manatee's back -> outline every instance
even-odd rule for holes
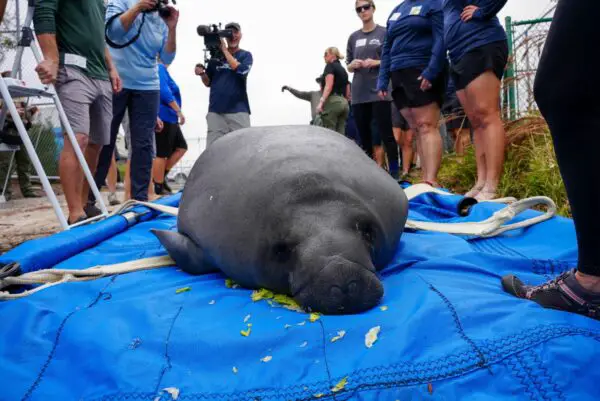
[[[250,265],[259,258],[264,243],[277,225],[277,210],[272,207],[276,203],[280,205],[286,194],[282,189],[284,183],[289,183],[290,177],[298,178],[300,186],[304,179],[312,174],[323,177],[335,184],[348,186],[374,210],[382,212],[381,220],[392,241],[398,240],[406,218],[406,198],[399,185],[352,141],[335,132],[315,126],[282,126],[278,127],[254,127],[233,132],[219,139],[203,152],[193,168],[185,186],[181,201],[178,225],[180,231],[188,235],[207,251],[215,264],[228,274],[228,264],[235,262]],[[248,277],[237,278],[252,280],[253,274],[248,272]],[[308,178],[306,186],[312,182]]]

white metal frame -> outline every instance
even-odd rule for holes
[[[93,177],[67,118],[59,98],[53,85],[38,87],[27,86],[23,81],[16,79],[21,63],[24,50],[27,47],[31,48],[35,59],[38,64],[44,59],[36,38],[31,27],[33,19],[35,0],[28,0],[28,9],[19,42],[10,78],[0,78],[0,92],[3,102],[3,106],[0,115],[0,127],[3,127],[7,113],[10,113],[24,145],[41,182],[46,194],[52,204],[63,231],[104,217],[109,214],[103,199]],[[36,152],[17,110],[12,97],[51,97],[57,109],[63,127],[72,145],[90,188],[100,207],[101,215],[73,225],[69,225]],[[7,151],[15,152],[18,148],[14,148]]]

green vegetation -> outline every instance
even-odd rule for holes
[[[564,186],[555,157],[552,141],[547,125],[541,117],[530,116],[505,124],[508,142],[504,172],[499,189],[498,196],[510,196],[520,199],[535,196],[546,196],[552,199],[557,205],[559,215],[570,217],[570,210]],[[448,155],[444,158],[439,174],[439,180],[440,184],[456,193],[465,193],[474,185],[476,178],[476,166],[473,146],[469,146],[463,157],[452,154]]]

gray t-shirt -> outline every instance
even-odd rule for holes
[[[355,59],[365,60],[369,58],[380,61],[383,43],[386,34],[386,30],[383,26],[377,25],[373,31],[366,33],[361,30],[356,31],[350,35],[347,45],[347,64],[349,64]],[[356,104],[381,101],[377,94],[377,83],[379,72],[379,66],[372,68],[362,68],[354,71],[352,82],[352,104]],[[388,90],[388,94],[386,100],[391,101],[391,84]]]

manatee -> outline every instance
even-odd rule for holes
[[[388,264],[396,253],[407,217],[407,197],[398,182],[366,155],[353,141],[331,130],[314,126],[272,126],[247,128],[235,131],[217,140],[202,153],[195,163],[184,186],[177,221],[177,231],[152,230],[181,270],[194,275],[221,272],[243,287],[250,289],[266,288],[274,292],[291,296],[306,310],[326,314],[352,314],[369,310],[380,303],[384,290],[378,272]]]

